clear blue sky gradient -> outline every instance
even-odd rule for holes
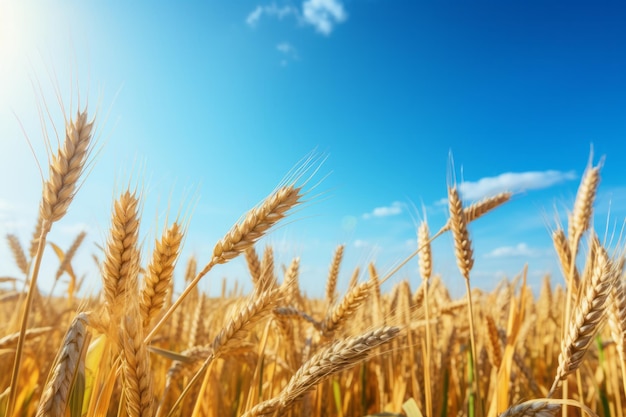
[[[192,213],[183,256],[195,254],[201,264],[209,260],[213,245],[241,215],[265,197],[298,161],[315,149],[326,160],[310,183],[322,182],[307,195],[308,202],[265,240],[274,246],[279,264],[301,257],[303,289],[310,295],[322,295],[332,251],[340,242],[347,245],[340,286],[344,289],[354,268],[375,260],[382,273],[416,249],[415,226],[424,206],[433,231],[446,221],[446,207],[442,205],[450,169],[449,154],[454,156],[454,171],[468,202],[508,186],[517,193],[511,203],[471,226],[476,258],[473,285],[491,290],[503,276],[513,277],[527,262],[533,287],[546,272],[561,280],[549,237],[557,212],[564,223],[593,144],[593,161],[605,157],[595,223],[603,239],[610,207],[610,227],[623,225],[626,211],[626,9],[620,2],[503,2],[331,0],[281,1],[128,2],[0,1],[0,234],[15,233],[27,245],[34,225],[42,183],[24,134],[29,138],[41,163],[45,166],[46,150],[36,107],[45,99],[58,129],[63,121],[53,90],[58,86],[65,106],[75,111],[77,97],[98,111],[99,152],[67,218],[52,231],[51,240],[66,248],[79,229],[87,227],[89,234],[75,267],[88,275],[86,287],[97,290],[99,279],[89,256],[105,241],[113,198],[130,182],[142,188],[144,201],[142,230],[145,260],[168,215],[171,221],[179,213]],[[454,263],[452,241],[446,236],[434,244],[434,268],[457,295],[464,289]],[[203,287],[215,294],[224,276],[249,286],[244,260],[214,270]],[[5,242],[0,245],[0,275],[17,275]],[[390,280],[410,279],[414,289],[420,282],[415,260]],[[57,264],[51,251],[44,260],[52,271]],[[52,143],[57,143],[51,125],[47,123]]]

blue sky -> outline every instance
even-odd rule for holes
[[[82,228],[89,232],[75,269],[88,274],[87,287],[97,289],[99,279],[89,256],[104,242],[112,199],[127,185],[129,176],[144,189],[142,233],[145,259],[168,214],[192,213],[183,256],[194,253],[201,263],[208,262],[213,245],[244,212],[264,198],[299,160],[314,150],[325,160],[314,180],[323,178],[303,206],[265,241],[273,245],[279,262],[288,264],[293,256],[301,256],[302,285],[309,295],[321,295],[333,249],[342,242],[348,247],[340,278],[344,288],[354,268],[374,259],[382,273],[415,250],[415,221],[425,207],[432,231],[446,221],[445,198],[450,151],[454,157],[454,169],[467,203],[508,187],[517,193],[511,203],[471,225],[476,259],[472,284],[490,290],[503,275],[513,277],[527,262],[533,286],[547,273],[560,277],[549,237],[557,212],[564,223],[593,144],[593,161],[605,157],[595,223],[603,237],[610,206],[610,224],[623,225],[626,209],[626,10],[620,3],[546,2],[439,2],[354,0],[155,2],[0,1],[0,220],[0,235],[15,233],[26,245],[34,227],[41,185],[38,168],[24,135],[29,137],[38,159],[45,165],[45,145],[37,107],[45,100],[58,129],[63,121],[55,93],[57,87],[65,107],[76,110],[78,97],[96,111],[100,151],[67,217],[53,229],[50,239],[65,248]],[[462,293],[464,285],[454,263],[452,242],[445,236],[434,243],[434,267],[455,294]],[[202,286],[215,293],[223,277],[248,285],[245,263],[241,260],[214,270]],[[4,241],[0,246],[0,275],[17,275]],[[415,260],[390,280],[410,279],[414,288],[420,281]],[[51,251],[43,262],[52,270],[57,264]],[[55,144],[54,129],[49,122],[46,130]]]

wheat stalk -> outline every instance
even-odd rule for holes
[[[579,367],[588,348],[591,343],[605,312],[606,301],[613,283],[614,274],[610,273],[608,256],[604,248],[599,245],[596,254],[595,265],[589,280],[584,287],[584,293],[575,309],[567,331],[566,336],[563,340],[558,361],[559,363],[554,381],[547,397],[551,397],[560,382]],[[598,239],[594,234],[592,239]]]
[[[38,291],[37,281],[47,235],[51,229],[53,223],[61,219],[66,213],[78,187],[78,182],[86,164],[90,151],[93,122],[88,122],[87,111],[77,113],[76,120],[69,120],[66,124],[66,133],[63,145],[51,159],[49,166],[49,178],[44,182],[42,197],[39,208],[39,216],[41,220],[41,227],[31,273],[28,292],[21,315],[20,336],[18,341],[10,385],[11,389],[6,411],[7,416],[13,415],[18,389],[17,385],[19,378],[24,339],[33,298]]]
[[[204,362],[201,367],[190,381],[175,403],[170,411],[169,415],[173,415],[181,402],[201,376],[205,376],[204,387],[209,374],[206,371],[215,359],[225,354],[230,350],[236,348],[248,331],[260,321],[268,316],[273,310],[283,295],[282,288],[272,287],[260,293],[256,292],[251,295],[246,303],[241,303],[235,312],[230,318],[227,323],[214,338],[211,344],[211,353]]]
[[[432,415],[433,408],[431,386],[430,360],[432,356],[431,348],[430,319],[428,288],[428,282],[432,274],[432,250],[430,242],[428,223],[424,220],[418,228],[417,237],[417,243],[420,250],[418,261],[419,270],[422,278],[424,299],[425,301],[424,307],[426,323],[426,343],[424,375],[424,390],[426,406],[426,411],[427,415]]]
[[[274,225],[286,216],[288,211],[300,203],[302,197],[301,188],[293,185],[287,185],[281,187],[264,201],[260,206],[249,211],[242,222],[235,224],[229,232],[214,247],[212,260],[191,280],[183,292],[167,311],[146,337],[146,342],[150,341],[160,328],[198,283],[215,265],[227,262],[240,254],[250,247],[267,232]]]
[[[43,221],[42,215],[38,214],[37,221],[31,240],[29,249],[29,253],[31,260],[35,257],[41,233]]]
[[[462,203],[456,187],[448,188],[448,199],[450,216],[449,220],[454,242],[457,265],[465,281],[467,296],[467,302],[470,331],[470,336],[472,359],[472,367],[475,373],[474,377],[477,409],[479,417],[483,417],[482,408],[482,403],[479,379],[480,381],[479,371],[477,365],[477,351],[475,337],[475,332],[472,296],[470,285],[470,272],[473,266],[473,253]]]
[[[399,334],[400,329],[396,327],[381,327],[359,336],[338,340],[316,354],[300,367],[292,377],[287,385],[276,398],[265,401],[257,405],[243,415],[243,417],[263,416],[283,412],[317,384],[331,375],[342,371],[356,365],[366,359],[375,348],[389,342]]]

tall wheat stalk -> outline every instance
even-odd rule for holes
[[[12,417],[17,396],[19,376],[27,324],[32,303],[35,293],[38,292],[37,281],[47,236],[53,224],[62,218],[66,213],[77,191],[79,181],[90,153],[93,123],[88,121],[87,110],[77,113],[75,120],[69,120],[66,125],[65,140],[56,155],[52,156],[49,167],[49,176],[43,186],[43,194],[39,210],[39,215],[42,220],[41,229],[30,277],[28,292],[23,307],[21,316],[20,335],[16,351],[10,386],[11,388],[6,414]]]
[[[467,303],[470,331],[471,353],[471,366],[473,370],[474,387],[476,394],[476,409],[479,417],[483,417],[482,404],[482,400],[480,390],[480,379],[479,370],[477,366],[477,354],[472,296],[470,284],[470,272],[474,264],[473,253],[462,203],[456,187],[448,188],[448,197],[450,218],[449,222],[453,236],[457,265],[465,281],[467,297]]]

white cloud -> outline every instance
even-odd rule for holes
[[[308,0],[303,3],[303,16],[305,21],[315,27],[317,31],[325,35],[330,35],[335,24],[340,23],[346,20],[347,16],[342,3],[338,0]]]
[[[364,240],[356,239],[353,244],[355,248],[360,248],[369,247],[370,245],[371,244]]]
[[[313,26],[318,32],[326,36],[330,35],[336,25],[343,22],[347,19],[347,14],[341,0],[305,0],[301,6],[302,10],[296,7],[288,6],[279,7],[274,3],[264,6],[257,6],[253,11],[249,13],[246,19],[246,23],[251,27],[255,27],[264,15],[269,17],[273,17],[281,20],[289,16],[293,16],[302,24]]]
[[[255,27],[258,23],[263,15],[265,15],[278,18],[280,20],[290,15],[298,16],[299,14],[298,10],[291,6],[278,7],[274,2],[272,4],[264,6],[258,6],[248,15],[246,19],[246,23],[250,26]]]
[[[484,256],[487,258],[495,258],[510,257],[535,256],[538,251],[530,248],[526,243],[520,243],[515,246],[504,246],[493,249],[493,250]]]
[[[384,206],[375,208],[372,212],[363,214],[363,219],[368,219],[374,217],[384,217],[396,215],[400,214],[403,210],[404,204],[398,201],[394,201],[390,206]]]
[[[275,47],[283,56],[280,63],[283,67],[288,65],[290,61],[294,61],[299,59],[297,49],[293,45],[288,42],[281,42]]]
[[[565,172],[553,170],[546,171],[533,171],[518,173],[504,173],[494,177],[486,177],[474,182],[470,181],[459,184],[459,191],[464,199],[474,201],[506,191],[517,192],[547,188],[566,181],[576,179],[577,177],[574,171]]]
[[[284,42],[280,43],[276,46],[277,50],[285,54],[290,54],[295,52],[295,48],[289,43],[287,42]]]

